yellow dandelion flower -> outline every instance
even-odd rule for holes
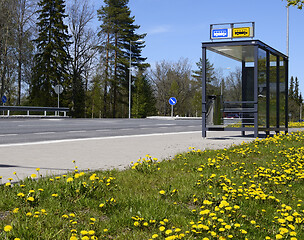
[[[32,197],[28,197],[27,200],[31,202],[33,202],[35,199]]]
[[[80,235],[87,235],[88,233],[88,231],[84,230],[83,229],[80,233],[82,234]]]
[[[164,228],[166,227],[162,226],[158,228],[160,229],[159,230],[162,232],[166,229]]]
[[[20,197],[24,197],[26,195],[23,193],[18,193],[17,196]]]
[[[14,213],[18,213],[19,212],[19,208],[15,208],[12,212]]]
[[[12,230],[12,226],[10,225],[6,225],[3,230],[6,232],[10,232]]]
[[[68,183],[73,181],[74,179],[71,177],[69,177],[68,179],[67,177],[67,181]]]

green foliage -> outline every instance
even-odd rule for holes
[[[296,6],[300,9],[302,9],[304,2],[303,0],[287,0],[288,4],[288,6],[293,5],[291,6]]]
[[[303,100],[302,95],[299,89],[299,81],[297,77],[293,78],[295,77],[291,76],[289,89],[288,92],[288,110],[290,115],[291,113],[290,120],[291,121],[295,121],[299,120],[300,116],[300,112],[301,112],[300,108],[302,107]]]
[[[36,12],[39,14],[37,26],[38,28],[38,36],[35,42],[37,45],[37,52],[34,58],[35,65],[33,71],[33,76],[30,89],[30,101],[32,105],[47,106],[56,106],[56,95],[53,89],[55,85],[62,84],[65,90],[61,97],[62,105],[67,105],[70,98],[70,78],[67,72],[68,62],[70,61],[67,49],[69,44],[68,28],[64,23],[64,18],[68,15],[65,15],[65,6],[63,0],[42,0],[37,4],[42,8]]]
[[[140,26],[134,24],[135,20],[128,6],[128,0],[105,0],[105,3],[98,12],[99,21],[102,21],[100,28],[99,36],[103,37],[105,40],[99,48],[102,51],[106,53],[105,59],[104,80],[104,92],[103,94],[107,100],[104,110],[105,114],[108,114],[110,108],[111,111],[108,116],[115,117],[126,117],[127,111],[120,111],[120,109],[126,109],[128,105],[128,92],[130,55],[131,55],[131,65],[143,70],[149,65],[142,63],[147,59],[141,57],[141,53],[144,43],[138,41],[143,39],[146,34],[138,34],[134,32],[139,29]],[[108,94],[111,97],[107,98]]]
[[[132,117],[137,118],[144,118],[148,116],[154,115],[156,111],[155,108],[155,98],[154,96],[152,87],[148,80],[147,76],[143,73],[139,71],[135,79],[134,89],[132,91]]]
[[[10,182],[1,186],[0,205],[0,239],[7,239],[107,239],[188,239],[286,239],[304,239],[303,225],[304,217],[303,211],[304,151],[303,145],[304,132],[294,132],[286,135],[277,135],[232,147],[219,150],[198,150],[190,147],[188,152],[180,154],[169,160],[160,162],[149,155],[132,164],[129,169],[122,171],[113,170],[109,171],[86,172],[80,171],[76,165],[75,170],[65,175],[42,178],[39,173],[39,169],[27,179],[14,184]]]

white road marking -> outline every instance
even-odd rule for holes
[[[34,133],[32,134],[38,135],[42,135],[53,134],[57,132],[40,132],[38,133]]]
[[[0,135],[0,137],[13,136],[17,136],[19,134],[2,134],[4,135]]]
[[[78,130],[80,131],[75,130],[73,131],[68,131],[68,133],[83,133],[88,131],[82,130]]]
[[[22,143],[6,144],[0,145],[0,149],[2,147],[10,147],[21,146],[40,145],[48,144],[65,143],[71,142],[88,141],[104,140],[111,139],[122,139],[131,138],[159,136],[172,135],[188,134],[201,133],[201,131],[190,131],[188,132],[181,132],[161,133],[148,134],[136,135],[116,136],[101,137],[91,138],[70,139],[59,140],[43,141],[38,142]]]
[[[65,119],[40,119],[38,120],[45,121],[62,121]]]

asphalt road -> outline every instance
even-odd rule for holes
[[[66,119],[0,119],[0,144],[29,143],[45,141],[49,141],[73,139],[81,139],[107,137],[119,136],[140,135],[164,133],[185,132],[201,131],[201,120],[175,120],[153,119]]]
[[[36,173],[36,168],[40,169],[39,174],[45,175],[62,174],[73,170],[75,161],[80,170],[116,169],[124,169],[129,166],[131,162],[144,157],[148,154],[159,159],[173,158],[178,153],[188,151],[190,146],[200,150],[222,148],[252,140],[250,137],[243,138],[239,132],[209,132],[207,138],[201,138],[201,120],[175,120],[153,119],[0,119],[0,174],[2,178],[0,184],[6,182],[12,177],[14,182]]]

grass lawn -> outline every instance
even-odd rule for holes
[[[28,178],[15,184],[9,183],[1,185],[0,206],[0,239],[19,239],[23,240],[44,239],[121,239],[125,240],[158,239],[222,239],[282,239],[299,240],[304,239],[304,145],[304,132],[296,132],[286,135],[279,135],[265,139],[257,139],[253,142],[220,150],[201,150],[190,148],[188,152],[177,155],[172,160],[160,161],[149,156],[130,164],[130,168],[124,171],[112,170],[113,171],[79,172],[75,162],[75,171],[66,175],[42,178],[39,173],[39,169]]]

